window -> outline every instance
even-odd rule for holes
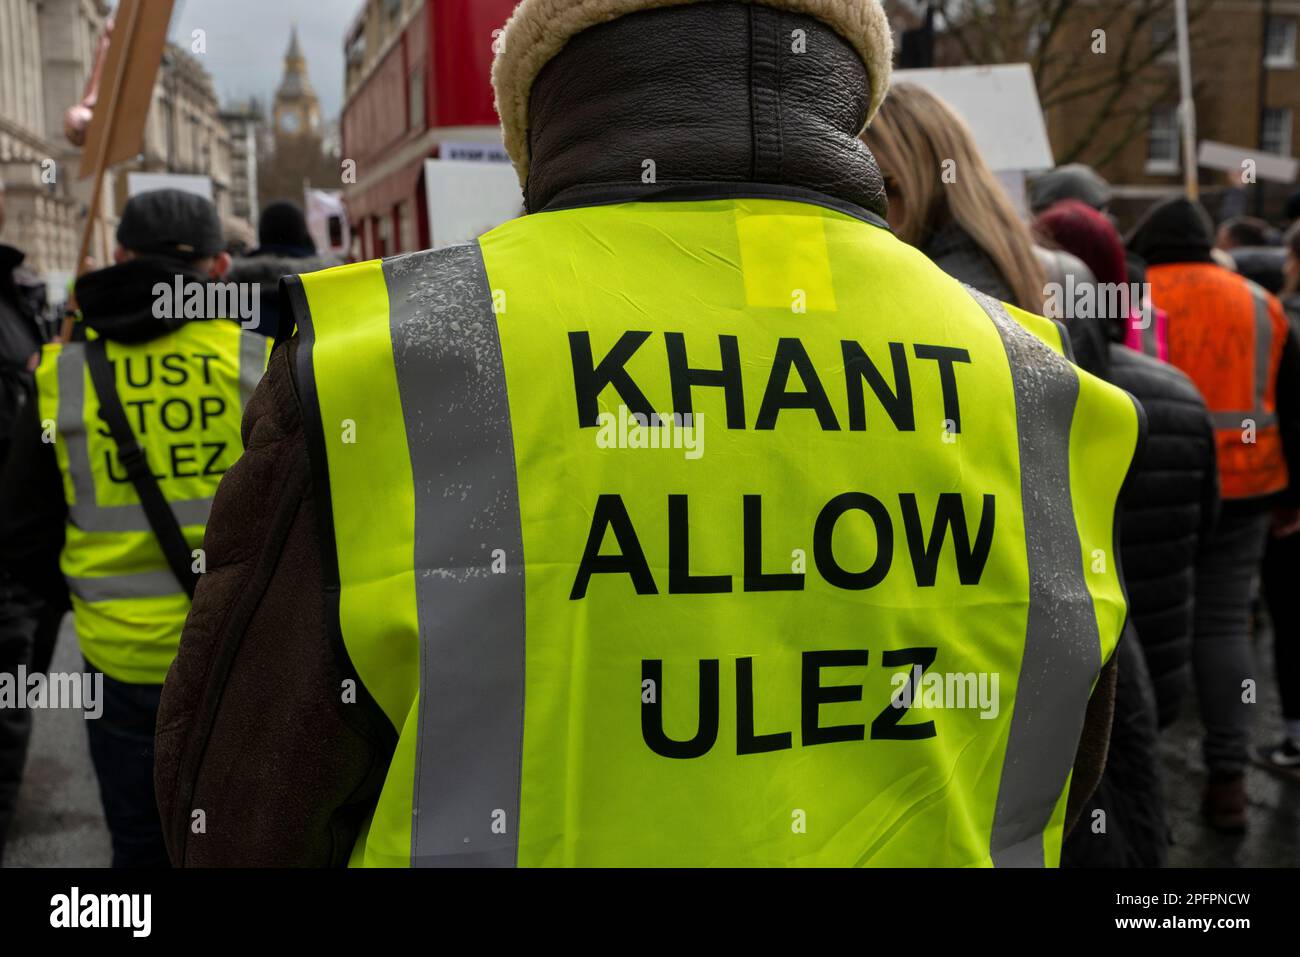
[[[1147,170],[1152,173],[1177,172],[1180,156],[1177,108],[1172,106],[1162,106],[1154,109],[1151,114],[1148,135],[1148,149]]]
[[[1178,45],[1175,22],[1172,16],[1167,15],[1158,17],[1152,21],[1150,42],[1152,51],[1161,51],[1155,54],[1155,63],[1178,63]]]
[[[410,73],[408,80],[408,115],[407,126],[408,130],[423,130],[425,127],[424,72],[423,68],[417,68]]]
[[[398,222],[398,235],[400,239],[401,249],[406,252],[419,250],[419,241],[416,233],[417,225],[413,205],[410,200],[406,200],[394,211]]]
[[[347,62],[349,66],[359,66],[363,64],[365,59],[366,40],[364,32],[359,32],[348,45],[347,50]]]
[[[1292,110],[1284,108],[1269,108],[1264,111],[1260,146],[1263,151],[1288,157],[1292,155]]]
[[[1293,69],[1296,65],[1296,20],[1279,17],[1270,17],[1267,25],[1265,59],[1265,66],[1274,69]]]

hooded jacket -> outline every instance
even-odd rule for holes
[[[1158,724],[1162,728],[1174,722],[1191,681],[1192,632],[1196,566],[1200,553],[1209,541],[1220,511],[1214,432],[1206,405],[1192,381],[1176,367],[1116,343],[1110,343],[1107,380],[1135,396],[1147,413],[1147,442],[1136,461],[1120,502],[1121,525],[1120,552],[1130,605],[1130,622],[1145,658],[1145,671],[1151,681]]]
[[[508,35],[528,41],[523,50],[507,44],[494,69],[499,112],[530,212],[637,199],[773,196],[883,215],[885,198],[880,172],[857,134],[884,94],[890,51],[887,24],[876,0],[766,0],[762,3],[622,0],[575,4],[561,0],[531,0],[520,8]],[[347,673],[328,638],[320,540],[294,370],[297,338],[277,348],[244,422],[245,456],[223,479],[207,529],[208,565],[163,695],[157,734],[156,785],[165,833],[176,865],[336,865],[344,863],[387,770],[395,738],[386,719],[358,703],[342,703],[338,690]],[[1104,758],[1114,671],[1107,669],[1092,702],[1074,782],[1080,793],[1091,791]],[[219,806],[243,812],[196,843],[184,840],[191,808]],[[793,58],[777,52],[795,30],[804,31],[806,53]],[[645,177],[647,157],[654,159],[654,176]]]
[[[0,574],[48,601],[64,601],[66,594],[58,562],[64,539],[67,508],[54,445],[44,440],[34,392],[16,424],[11,453],[0,476]],[[84,326],[110,341],[132,344],[144,343],[167,334],[195,319],[156,317],[154,287],[160,283],[171,286],[179,276],[184,282],[208,282],[208,276],[183,262],[157,256],[140,256],[107,268],[87,273],[76,282],[76,293]]]
[[[1133,395],[1147,414],[1147,441],[1136,459],[1120,500],[1120,553],[1129,602],[1131,634],[1126,639],[1125,662],[1138,647],[1145,656],[1141,680],[1152,685],[1145,696],[1153,699],[1153,711],[1162,727],[1173,721],[1190,681],[1194,581],[1197,558],[1213,530],[1219,509],[1215,438],[1210,416],[1201,395],[1189,378],[1176,367],[1123,345],[1128,317],[1102,311],[1096,317],[1076,316],[1066,322],[1078,365]],[[1117,713],[1136,704],[1123,698],[1137,692],[1142,684],[1126,674],[1119,680],[1116,727],[1111,740],[1112,762],[1119,749],[1132,764],[1155,760],[1146,736],[1130,734],[1136,726],[1121,721]],[[1139,281],[1116,273],[1107,280],[1116,283]],[[1142,801],[1113,803],[1126,809],[1140,808]],[[1104,271],[1104,260],[1093,260]],[[1098,294],[1099,305],[1107,298]]]

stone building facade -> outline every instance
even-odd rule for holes
[[[0,177],[5,185],[6,222],[0,240],[27,253],[27,265],[44,275],[74,272],[86,208],[90,198],[90,182],[76,180],[81,151],[69,145],[63,134],[64,109],[80,101],[93,64],[101,28],[111,9],[105,0],[0,0]],[[105,198],[105,211],[111,211],[111,203]]]
[[[82,99],[111,6],[106,0],[0,0],[0,179],[5,185],[6,222],[0,241],[25,251],[28,266],[49,279],[73,275],[94,182],[78,178],[82,150],[70,144],[63,134],[64,112]],[[111,252],[111,235],[127,196],[127,176],[132,170],[210,175],[217,209],[227,218],[256,219],[256,177],[254,121],[238,109],[223,114],[209,74],[193,54],[169,43],[155,84],[139,156],[112,169],[106,179],[100,214],[101,229],[91,247],[91,257],[101,264]]]

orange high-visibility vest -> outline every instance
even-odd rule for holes
[[[1288,325],[1281,302],[1258,285],[1213,263],[1177,263],[1152,266],[1147,270],[1154,304],[1170,313],[1167,330],[1169,362],[1189,375],[1202,393],[1214,422],[1222,496],[1226,499],[1244,499],[1270,494],[1284,489],[1289,481],[1276,410],[1276,386]]]

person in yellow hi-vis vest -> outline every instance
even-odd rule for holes
[[[1143,429],[1134,401],[1069,364],[1059,326],[969,291],[889,233],[879,170],[857,136],[887,92],[892,41],[877,0],[765,0],[761,3],[523,0],[505,31],[493,74],[506,145],[521,177],[528,213],[471,243],[295,277],[281,287],[299,331],[277,352],[249,415],[251,447],[220,488],[208,545],[216,565],[198,598],[162,700],[156,777],[172,863],[402,866],[715,865],[1055,865],[1076,799],[1094,786],[1105,746],[1112,656],[1127,613],[1115,551],[1115,503]]]
[[[77,635],[91,681],[83,684],[90,747],[117,867],[168,866],[153,787],[153,730],[162,685],[175,655],[195,586],[207,566],[202,537],[218,482],[242,452],[240,416],[267,364],[268,339],[241,328],[240,302],[252,304],[257,292],[244,295],[221,281],[228,264],[216,208],[204,198],[171,189],[135,195],[125,206],[117,231],[116,264],[79,277],[75,289],[83,320],[71,342],[45,345],[35,375],[36,396],[25,410],[22,432],[0,488],[0,571],[21,582],[23,570],[14,568],[16,548],[23,539],[62,540],[59,564],[70,594]]]

